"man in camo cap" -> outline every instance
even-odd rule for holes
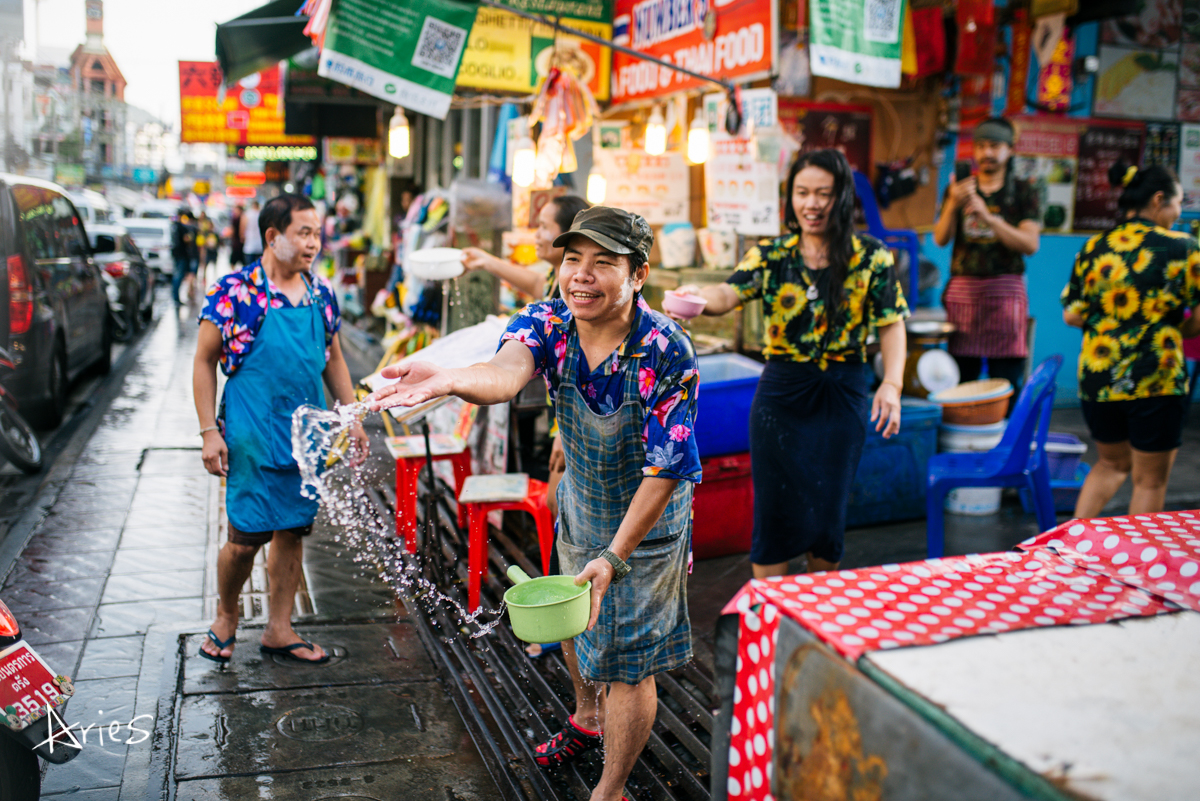
[[[376,408],[415,404],[450,394],[480,405],[511,400],[535,374],[545,378],[554,401],[567,467],[558,491],[559,510],[557,550],[564,574],[575,574],[578,586],[591,581],[591,618],[586,632],[562,645],[575,684],[576,710],[558,734],[535,748],[539,764],[550,768],[604,742],[604,771],[592,801],[620,800],[626,778],[649,738],[657,706],[655,675],[684,665],[693,655],[686,594],[692,485],[702,477],[694,434],[698,372],[690,338],[673,320],[649,308],[639,294],[647,276],[652,233],[644,218],[615,208],[595,207],[578,212],[570,229],[553,242],[565,251],[560,273],[561,298],[530,305],[512,318],[495,357],[488,363],[453,371],[412,360],[384,370],[385,377],[402,379],[372,396]]]

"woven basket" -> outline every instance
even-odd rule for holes
[[[984,425],[997,423],[1004,419],[1013,393],[1013,389],[1010,382],[1004,379],[988,379],[977,381],[967,382],[929,397],[930,400],[941,405],[943,410],[943,422],[958,425]]]

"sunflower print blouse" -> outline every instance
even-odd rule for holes
[[[1180,331],[1185,309],[1200,305],[1200,246],[1192,236],[1158,227],[1146,219],[1132,218],[1089,240],[1077,256],[1071,277],[1060,298],[1065,309],[1084,318],[1083,340],[1078,369],[1080,399],[1087,401],[1114,401],[1187,394],[1187,376]]]
[[[765,324],[764,355],[766,359],[802,362],[817,361],[823,368],[828,361],[858,363],[866,361],[866,341],[871,329],[886,326],[907,318],[910,312],[895,273],[893,256],[888,248],[868,235],[853,236],[853,252],[844,284],[842,313],[836,316],[831,330],[826,307],[827,288],[823,287],[824,270],[808,270],[803,263],[799,235],[793,234],[781,238],[764,240],[750,250],[728,281],[743,302],[762,297]]]

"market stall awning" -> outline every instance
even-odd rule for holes
[[[265,5],[223,24],[218,24],[215,45],[217,58],[227,85],[275,64],[312,46],[312,41],[303,33],[309,17],[296,14],[303,4],[301,0],[273,0]]]

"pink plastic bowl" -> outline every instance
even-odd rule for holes
[[[682,318],[690,319],[700,315],[708,302],[705,298],[692,294],[677,294],[673,292],[665,292],[662,306],[665,311]]]

